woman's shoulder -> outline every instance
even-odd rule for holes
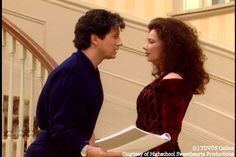
[[[163,75],[163,80],[170,79],[183,79],[183,76],[182,78],[181,74],[174,72],[169,72],[171,73],[167,73],[164,77]]]
[[[162,92],[166,92],[174,94],[175,93],[183,94],[190,93],[191,95],[191,90],[188,82],[182,74],[174,72],[171,72],[167,74],[163,76],[163,77],[158,84]]]

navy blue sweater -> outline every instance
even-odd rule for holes
[[[98,69],[95,69],[91,61],[81,52],[79,51],[74,53],[53,71],[50,74],[44,86],[39,98],[37,107],[36,116],[40,128],[47,131],[53,146],[59,155],[69,157],[80,156],[80,152],[83,146],[88,143],[88,141],[91,137],[94,130],[97,119],[103,100],[103,93],[102,86]]]

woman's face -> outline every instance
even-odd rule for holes
[[[147,40],[143,47],[143,48],[145,51],[146,56],[148,61],[153,63],[153,64],[157,66],[159,64],[161,64],[162,58],[163,55],[161,54],[163,53],[162,50],[163,49],[162,42],[159,38],[157,33],[154,29],[149,32]]]

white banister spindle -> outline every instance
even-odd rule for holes
[[[5,123],[4,125],[4,94],[3,93],[5,92],[2,92],[2,139],[4,139],[4,129],[5,131],[4,127]],[[2,54],[6,53],[5,52],[5,48],[6,42],[5,43],[6,37],[6,31],[5,33],[4,29],[2,29]],[[3,70],[4,68],[3,69],[4,64],[3,64],[2,65],[2,76],[3,76]],[[5,78],[3,77],[2,78],[2,86],[4,81],[3,79]],[[3,57],[2,58],[2,63],[3,63]]]
[[[27,148],[33,141],[33,136],[34,120],[34,88],[35,90],[34,86],[35,78],[34,80],[35,74],[36,60],[34,56],[33,55],[29,53],[27,53],[27,55],[29,54],[30,70],[31,75],[30,78],[31,76],[30,80],[31,78],[30,87],[30,95],[29,112],[29,136],[27,142]]]
[[[36,62],[36,68],[37,68],[36,72],[36,76],[38,79],[39,84],[38,85],[38,90],[37,97],[39,97],[39,95],[43,87],[44,83],[45,72],[45,68],[43,66],[38,59]],[[34,107],[34,112],[35,114],[36,112],[36,102],[34,106],[35,108]],[[34,113],[35,118],[36,116]],[[38,129],[40,128],[35,128]]]
[[[39,81],[39,87],[40,93],[43,86],[44,82],[45,69],[41,63],[37,60],[36,64],[37,62],[37,67],[36,65],[37,68],[36,75]]]
[[[24,114],[24,74],[25,64],[26,50],[18,41],[17,44],[17,51],[19,54],[19,58],[21,66],[20,79],[20,93],[19,110],[19,130],[18,135],[19,135],[17,140],[16,155],[18,157],[23,157],[24,155],[24,145],[23,132]]]
[[[48,76],[49,75],[47,70],[45,70],[44,81],[44,85],[46,83]]]
[[[13,82],[14,62],[15,46],[15,40],[11,35],[7,33],[7,41],[8,51],[10,58],[10,63],[9,80],[9,86],[8,103],[8,108],[7,125],[7,132],[6,149],[6,157],[12,157],[13,155],[13,142],[12,138],[13,114]]]

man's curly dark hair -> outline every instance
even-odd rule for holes
[[[99,38],[103,39],[107,33],[109,33],[113,27],[121,28],[121,29],[125,28],[125,24],[122,17],[116,13],[112,13],[106,10],[102,9],[93,9],[88,11],[87,10],[86,14],[79,18],[79,19],[75,27],[75,32],[74,30],[75,37],[73,41],[74,42],[74,46],[79,50],[85,49],[89,47],[91,43],[91,35],[94,34],[98,36]]]

